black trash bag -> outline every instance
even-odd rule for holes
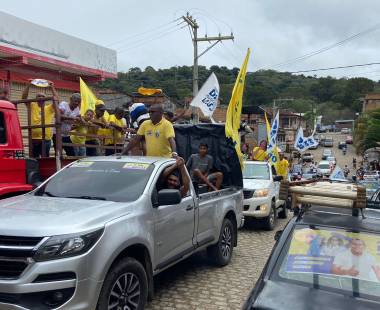
[[[199,143],[207,143],[209,150],[209,154],[214,158],[214,167],[216,171],[220,171],[224,174],[223,185],[225,187],[230,186],[243,187],[242,173],[238,157],[231,139],[227,139],[225,135],[225,128],[224,124],[200,124],[196,125],[186,124],[178,124],[174,125],[176,138],[177,153],[187,161],[191,154],[198,153]]]

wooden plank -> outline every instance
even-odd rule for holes
[[[303,186],[295,186],[289,188],[289,192],[297,194],[306,195],[325,197],[337,198],[348,199],[356,200],[357,196],[356,190],[355,192],[349,191],[325,190],[321,190],[320,188],[316,188]]]

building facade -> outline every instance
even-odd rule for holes
[[[378,109],[380,109],[380,93],[370,93],[365,96],[363,100],[363,107],[362,111],[363,113]]]

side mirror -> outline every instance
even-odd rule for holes
[[[178,204],[181,202],[182,198],[180,191],[175,189],[163,189],[158,192],[158,204],[159,206],[164,205],[173,205]]]
[[[283,176],[279,176],[275,175],[277,176],[273,176],[273,181],[278,182],[279,182],[283,180]]]
[[[283,232],[283,230],[279,230],[278,232],[277,230],[274,236],[274,240],[277,241],[279,240]]]

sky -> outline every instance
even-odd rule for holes
[[[195,0],[191,1],[173,0],[147,0],[143,1],[131,0],[82,0],[48,1],[0,0],[2,11],[30,21],[116,50],[118,61],[118,71],[124,72],[133,67],[141,67],[168,68],[173,66],[192,65],[193,59],[193,47],[189,29],[180,17],[189,12],[199,23],[198,37],[233,34],[236,39],[219,43],[199,58],[199,64],[209,67],[213,65],[232,67],[240,67],[248,47],[253,49],[248,70],[269,69],[293,72],[312,69],[380,62],[379,48],[380,36],[380,1],[376,0],[232,0]],[[376,80],[380,80],[380,64],[370,66],[303,73],[309,75],[343,77],[363,76]],[[333,48],[323,49],[357,34],[359,35]],[[199,42],[200,53],[210,46],[210,42]],[[307,55],[319,50],[314,56],[299,60],[300,56]]]

